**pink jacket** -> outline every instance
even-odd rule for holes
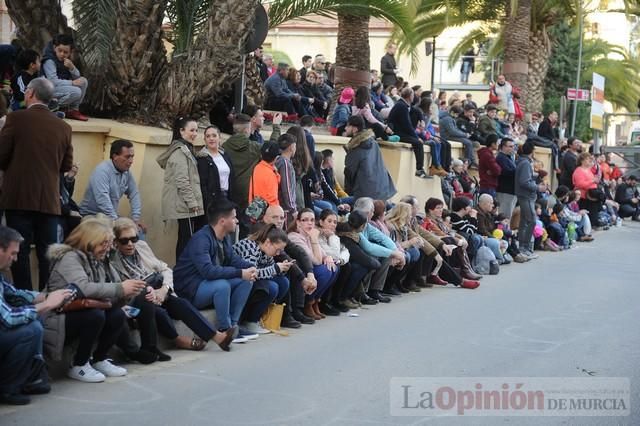
[[[597,188],[597,183],[593,181],[595,176],[591,170],[583,167],[577,167],[574,172],[572,176],[572,181],[575,189],[581,190],[581,199],[585,198],[589,189],[593,189]]]

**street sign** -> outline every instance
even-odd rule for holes
[[[567,91],[567,99],[569,100],[580,101],[588,101],[590,97],[590,95],[589,90],[584,89],[568,88]]]
[[[590,127],[595,130],[603,131],[604,129],[603,121],[604,113],[604,101],[605,77],[594,72],[592,79],[593,84],[592,88],[593,94],[593,100],[591,108],[590,121]]]

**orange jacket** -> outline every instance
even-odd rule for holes
[[[270,164],[262,160],[254,168],[250,182],[248,202],[251,203],[255,195],[258,196],[267,201],[269,205],[279,205],[278,192],[280,181],[280,176],[275,167],[274,164]]]

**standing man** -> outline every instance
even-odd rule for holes
[[[261,145],[264,143],[264,139],[260,132],[262,130],[264,123],[264,114],[260,107],[252,104],[246,106],[245,110],[245,114],[251,117],[251,130],[250,139]],[[275,142],[280,137],[281,131],[280,125],[282,121],[282,116],[280,113],[276,113],[273,117],[273,128],[270,141]]]
[[[381,58],[381,62],[380,71],[382,75],[382,82],[385,89],[389,86],[395,85],[397,81],[397,73],[398,71],[395,58],[394,56],[396,52],[397,48],[396,44],[390,42],[387,46],[386,50],[386,54]]]
[[[71,127],[51,113],[47,106],[53,97],[54,85],[45,78],[36,78],[29,83],[25,92],[26,109],[9,114],[0,134],[0,170],[4,171],[0,207],[6,210],[6,224],[21,234],[23,238],[16,263],[12,267],[12,277],[17,288],[28,290],[33,289],[29,259],[31,244],[35,243],[39,269],[39,288],[44,288],[49,276],[49,263],[46,256],[48,246],[57,242],[57,228],[61,212],[60,189],[60,174],[71,170],[73,163],[73,149],[71,141]]]
[[[269,75],[267,67],[263,60],[263,50],[262,45],[254,51],[254,55],[256,59],[256,64],[258,72],[262,81],[264,82],[268,79]]]
[[[561,172],[559,180],[559,185],[563,185],[571,189],[574,187],[572,178],[574,172],[577,167],[577,158],[582,146],[582,142],[578,139],[574,137],[570,137],[567,142],[568,149],[567,149],[562,157],[562,162],[560,166]]]
[[[38,292],[16,289],[0,275],[0,360],[0,403],[12,405],[24,405],[30,402],[29,394],[42,394],[49,393],[50,389],[42,352],[43,346],[43,326],[38,320],[38,315],[59,307],[71,295],[71,291],[66,289],[57,290],[47,295]],[[19,254],[20,244],[24,241],[19,233],[10,228],[0,226],[0,269],[4,270],[10,266]]]
[[[495,153],[498,149],[498,138],[494,135],[489,135],[486,140],[483,147],[479,149],[477,153],[478,157],[479,186],[479,190],[480,194],[485,193],[490,194],[494,199],[496,196],[498,183],[498,179],[501,173],[501,167],[497,162],[495,155]]]
[[[299,70],[302,82],[306,81],[306,74],[311,68],[313,62],[313,58],[309,55],[305,55],[302,57],[302,61],[303,67]]]
[[[503,138],[500,143],[499,150],[496,160],[501,169],[500,175],[498,177],[498,182],[496,198],[499,204],[499,212],[503,214],[510,220],[517,201],[515,194],[515,176],[516,164],[514,160],[514,141],[509,138]]]
[[[535,146],[532,140],[528,139],[522,147],[521,154],[518,159],[515,174],[515,192],[520,208],[520,222],[518,230],[518,234],[519,248],[521,253],[531,259],[539,257],[533,253],[534,248],[533,243],[533,232],[536,220],[535,205],[538,189],[533,173],[532,155],[534,151]]]
[[[261,147],[257,142],[250,140],[251,118],[244,114],[238,114],[235,119],[233,127],[235,133],[224,143],[224,149],[232,164],[235,176],[234,185],[231,189],[233,196],[233,202],[237,204],[241,212],[248,206],[249,186],[252,173],[255,166],[261,159]]]
[[[130,140],[118,139],[111,144],[110,153],[110,159],[104,161],[98,165],[92,174],[82,202],[79,207],[82,216],[93,215],[101,213],[114,220],[120,216],[118,212],[119,202],[124,194],[128,197],[131,207],[131,218],[142,232],[146,232],[146,227],[141,221],[141,211],[142,207],[141,198],[134,178],[130,171],[134,157],[134,146]]]
[[[502,74],[498,76],[496,83],[493,88],[494,92],[498,99],[498,106],[500,109],[509,113],[515,113],[515,107],[513,99],[513,88],[511,84],[506,79]]]

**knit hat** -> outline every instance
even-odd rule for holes
[[[342,91],[339,99],[339,103],[346,104],[350,104],[352,101],[355,94],[353,88],[349,87],[345,87]]]

